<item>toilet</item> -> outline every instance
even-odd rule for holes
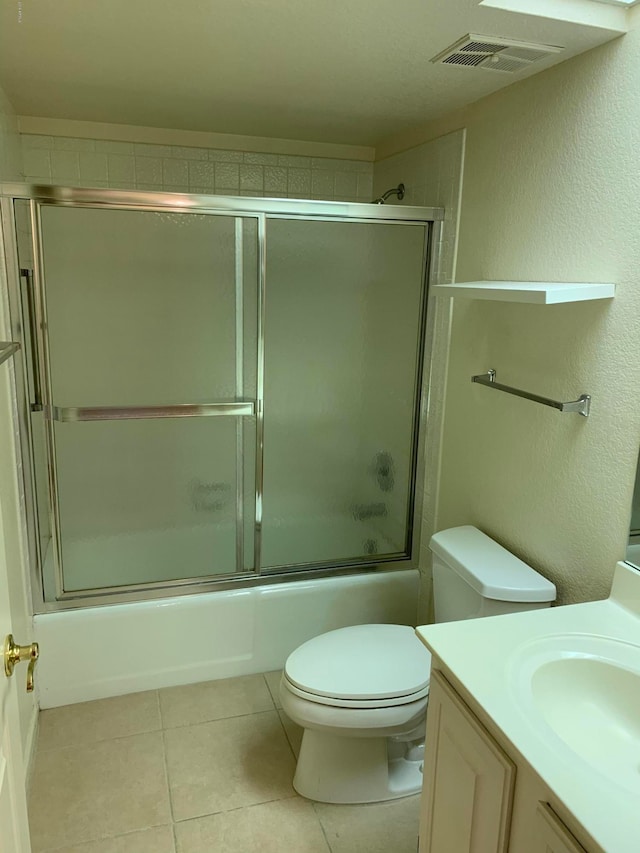
[[[279,687],[283,711],[304,730],[293,785],[298,793],[312,800],[330,803],[363,803],[389,800],[414,794],[421,789],[431,656],[410,627],[401,625],[371,624],[342,628],[317,636],[302,645],[287,658]],[[433,536],[429,546],[432,552],[435,622],[442,622],[497,615],[548,607],[557,595],[554,585],[478,529],[469,525],[441,531]]]

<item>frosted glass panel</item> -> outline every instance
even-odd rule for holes
[[[282,220],[269,220],[267,248],[264,492],[262,560],[264,566],[352,561],[372,555],[406,555],[408,550],[411,481],[413,473],[417,367],[420,348],[424,259],[426,226]]]
[[[231,418],[197,418],[187,419],[55,424],[65,591],[70,591],[232,573],[236,568],[236,504],[238,481],[236,470],[236,421]],[[247,561],[252,562],[252,523],[246,534]],[[254,432],[253,419],[244,419],[244,432]],[[247,512],[252,512],[252,494],[249,490]]]
[[[256,221],[240,221],[242,234],[238,235],[235,217],[180,213],[45,207],[42,211],[44,263],[53,397],[57,407],[136,406],[233,399],[238,396],[236,371],[237,245],[244,262],[244,396],[255,397],[256,247]]]
[[[252,217],[110,209],[47,207],[41,208],[44,286],[51,381],[51,404],[59,409],[143,407],[255,400],[256,391],[258,288],[257,221]],[[62,572],[60,584],[64,592],[205,577],[254,570],[255,484],[255,418],[215,417],[54,423]],[[52,577],[45,583],[51,596]]]

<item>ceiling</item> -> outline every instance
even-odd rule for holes
[[[109,0],[0,0],[0,83],[19,115],[70,119],[370,146],[384,138],[404,132],[620,34],[610,28],[533,16],[504,9],[532,7],[533,0],[357,0]],[[516,75],[432,64],[429,59],[469,32],[565,46],[563,53]],[[606,15],[615,9],[585,0],[554,0],[552,6],[592,7]],[[536,0],[538,9],[549,5],[549,0]]]

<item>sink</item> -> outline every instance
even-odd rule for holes
[[[567,634],[550,636],[518,647],[512,656],[510,667],[513,687],[519,705],[529,718],[530,724],[540,729],[548,744],[555,748],[548,729],[567,747],[594,771],[630,791],[640,794],[640,646],[604,637],[589,635]]]

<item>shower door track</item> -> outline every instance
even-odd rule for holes
[[[0,184],[5,260],[8,274],[12,329],[20,333],[20,268],[17,251],[14,201],[30,201],[33,250],[36,312],[45,325],[42,286],[42,242],[39,212],[41,205],[220,215],[253,218],[258,222],[258,306],[256,399],[202,404],[178,404],[160,407],[56,407],[51,404],[50,370],[46,348],[39,346],[39,372],[49,394],[47,429],[50,505],[58,591],[57,601],[44,600],[43,556],[33,530],[30,539],[34,609],[37,613],[203,592],[250,587],[260,584],[281,582],[298,576],[308,578],[406,568],[415,565],[419,544],[413,535],[421,512],[421,496],[415,497],[415,481],[424,468],[424,456],[417,439],[424,426],[424,407],[418,403],[422,399],[424,370],[420,362],[416,383],[416,415],[414,427],[414,456],[408,536],[413,545],[412,553],[394,553],[369,559],[356,558],[261,569],[264,429],[264,340],[266,265],[266,219],[273,218],[407,225],[413,223],[426,226],[423,292],[422,338],[418,356],[422,363],[425,348],[424,331],[429,283],[438,267],[444,209],[436,207],[386,206],[345,202],[233,197],[142,191],[110,190],[7,183]],[[254,523],[254,570],[245,570],[242,561],[232,573],[68,591],[64,591],[62,582],[59,510],[55,472],[55,444],[52,421],[62,422],[140,418],[238,416],[237,458],[241,455],[242,419],[247,414],[256,416],[255,518]],[[27,500],[35,507],[33,480],[33,455],[27,382],[22,365],[17,364],[16,376],[22,401],[21,424],[23,465]],[[239,532],[236,545],[238,556],[244,551]],[[237,507],[241,501],[240,489],[236,496]],[[245,482],[241,471],[238,479]]]

